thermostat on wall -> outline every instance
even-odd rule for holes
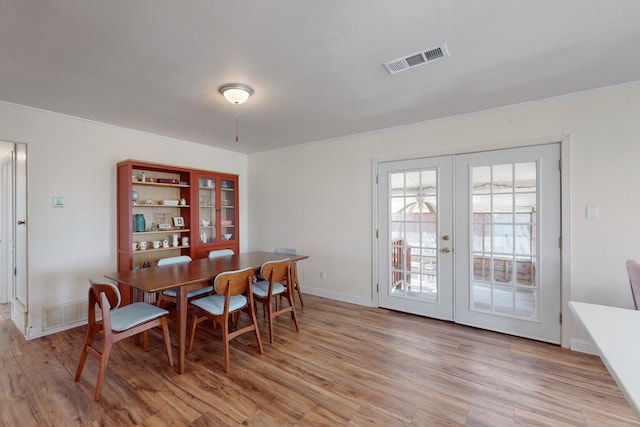
[[[65,201],[64,197],[53,197],[53,206],[56,207],[64,207],[65,205]]]

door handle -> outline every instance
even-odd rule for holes
[[[452,250],[448,247],[443,247],[442,250],[443,253],[450,253],[451,251]]]
[[[17,225],[24,225],[25,223],[25,221],[23,220],[18,220],[17,223]]]

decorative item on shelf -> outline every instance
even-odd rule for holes
[[[221,220],[221,225],[224,226],[232,226],[232,220]]]
[[[230,233],[225,233],[227,234],[223,234],[223,236],[225,240],[229,240],[231,239],[233,235]]]
[[[169,213],[155,213],[155,219],[158,225],[158,229],[161,230],[169,230],[172,228],[171,223],[171,214]]]
[[[201,234],[200,232],[200,242],[203,243],[207,243],[208,239],[207,233],[206,232],[202,232]]]
[[[178,206],[179,202],[179,200],[162,200],[162,205],[171,206]]]
[[[132,200],[134,205],[138,204],[136,203],[139,198],[139,193],[136,191],[132,191]]]
[[[187,203],[186,204],[186,200],[185,198],[181,198],[180,200],[180,204],[181,206],[185,206]]]
[[[200,221],[200,225],[203,227],[205,227],[209,226],[211,222],[210,221],[205,219],[201,219]]]
[[[163,239],[162,243],[162,247],[165,248],[169,248],[169,243],[168,239],[164,238],[166,239]]]
[[[182,246],[186,246],[185,247],[189,246],[189,237],[182,237]]]
[[[147,248],[148,243],[145,241],[141,241],[140,243],[139,241],[140,250],[146,250]]]
[[[175,247],[179,246],[179,235],[177,234],[173,234],[172,237],[172,246]]]
[[[146,231],[146,228],[145,219],[143,214],[134,214],[135,230],[137,232],[142,232]]]
[[[174,185],[179,183],[178,179],[166,178],[158,178],[157,181],[158,183],[173,184],[175,184]]]
[[[161,242],[159,241],[153,241],[152,243],[152,247],[155,249],[159,249],[161,245]]]
[[[224,179],[221,183],[221,187],[225,189],[229,189],[232,188],[232,183],[230,181],[226,181]]]
[[[184,219],[183,217],[173,217],[174,225],[176,228],[181,228],[185,226]]]
[[[146,205],[151,205],[153,204],[153,200],[149,199],[148,198],[145,202]]]
[[[140,179],[141,182],[147,182],[146,173],[144,172],[143,171]]]

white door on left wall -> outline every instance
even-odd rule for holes
[[[27,261],[26,216],[27,212],[26,191],[27,187],[26,166],[27,156],[25,144],[0,141],[0,160],[1,164],[0,185],[0,303],[11,303],[11,315],[12,319],[21,332],[26,333],[28,308]]]

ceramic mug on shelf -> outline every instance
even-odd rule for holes
[[[182,237],[182,246],[189,246],[189,237]]]
[[[141,250],[146,250],[147,248],[147,242],[145,241],[141,241],[140,243],[139,241],[139,246]]]
[[[174,234],[173,236],[172,234],[172,246],[175,247],[179,246],[179,236],[178,234]]]
[[[153,241],[153,243],[152,244],[154,249],[156,249],[160,248],[161,244],[161,242],[159,241]]]
[[[139,249],[139,245],[138,242],[133,242],[132,245],[132,250],[135,251]]]

